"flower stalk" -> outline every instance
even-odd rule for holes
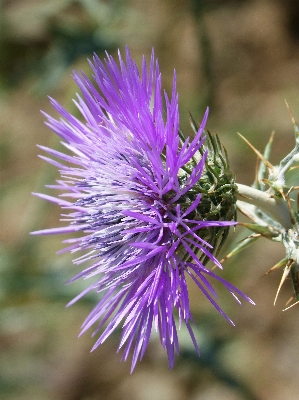
[[[263,211],[268,214],[281,225],[283,229],[287,230],[292,228],[292,223],[289,209],[286,201],[280,196],[276,196],[272,195],[268,192],[262,191],[253,187],[237,183],[237,194],[239,201],[237,202],[237,206],[241,211],[245,211],[246,207],[244,203],[252,204]],[[241,204],[240,199],[242,202]]]

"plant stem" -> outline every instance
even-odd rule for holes
[[[292,225],[290,212],[288,208],[287,203],[283,198],[276,196],[271,195],[267,192],[263,192],[259,190],[249,186],[237,183],[238,191],[238,198],[243,201],[254,205],[271,216],[283,226],[287,230],[292,229]]]

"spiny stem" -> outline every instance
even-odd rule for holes
[[[273,217],[287,230],[292,228],[291,216],[286,201],[279,197],[271,195],[267,192],[263,192],[259,190],[249,186],[237,183],[238,193],[238,198],[243,201],[256,206]]]

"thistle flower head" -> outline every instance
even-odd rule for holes
[[[91,260],[91,265],[72,279],[93,278],[93,283],[69,304],[73,303],[90,291],[99,292],[99,301],[82,326],[82,333],[96,324],[95,334],[100,333],[94,348],[101,344],[118,327],[123,328],[119,349],[124,347],[123,360],[127,359],[131,349],[133,353],[132,371],[138,359],[143,357],[153,328],[159,332],[162,345],[167,351],[170,368],[174,362],[174,353],[179,350],[177,327],[184,323],[188,329],[196,350],[198,349],[192,327],[186,276],[190,277],[216,309],[231,322],[215,300],[216,293],[208,279],[213,278],[222,283],[233,296],[239,295],[247,300],[252,301],[235,287],[205,267],[207,259],[221,267],[213,252],[213,247],[205,238],[215,237],[216,229],[225,229],[235,223],[231,212],[220,213],[219,208],[225,196],[217,204],[215,189],[208,191],[207,178],[211,172],[207,169],[208,151],[204,144],[205,138],[204,130],[208,114],[207,110],[200,126],[195,131],[194,137],[182,138],[179,127],[178,96],[176,92],[176,79],[174,75],[172,96],[162,95],[161,80],[158,63],[152,54],[149,67],[143,58],[141,74],[126,49],[126,62],[119,53],[119,66],[110,55],[103,63],[96,55],[90,65],[93,71],[94,84],[87,76],[75,72],[73,77],[81,90],[83,97],[78,96],[75,103],[85,121],[81,122],[52,99],[52,104],[62,117],[59,121],[48,115],[48,126],[63,139],[65,147],[73,154],[69,155],[40,146],[58,161],[42,157],[59,168],[62,178],[50,188],[61,190],[65,199],[38,194],[42,198],[54,202],[68,212],[69,226],[34,232],[38,234],[52,234],[80,232],[80,237],[65,240],[70,246],[66,249],[72,253],[83,250],[85,255],[74,260],[75,265]],[[217,211],[212,213],[211,203]]]

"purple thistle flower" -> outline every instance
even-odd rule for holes
[[[47,125],[64,140],[64,146],[74,154],[68,155],[46,147],[39,146],[53,157],[60,159],[63,163],[45,157],[41,157],[59,168],[62,178],[49,187],[64,192],[59,198],[41,194],[35,195],[60,205],[62,209],[71,210],[67,216],[68,226],[34,232],[41,235],[81,232],[81,237],[64,240],[70,246],[63,251],[89,250],[86,254],[74,260],[75,265],[91,260],[93,264],[72,279],[96,277],[96,281],[68,304],[72,304],[93,289],[101,295],[100,300],[83,324],[81,334],[96,324],[95,334],[101,331],[93,349],[104,342],[118,326],[123,327],[119,349],[124,347],[123,360],[133,351],[132,370],[145,353],[153,326],[159,333],[162,346],[167,351],[170,368],[174,363],[174,353],[179,351],[176,316],[180,327],[183,322],[188,329],[195,348],[199,352],[191,324],[192,320],[186,278],[188,274],[211,303],[228,321],[232,322],[216,302],[216,293],[208,279],[213,278],[222,283],[240,304],[237,294],[253,304],[247,296],[234,286],[206,268],[200,256],[206,257],[221,268],[220,264],[213,254],[213,247],[201,237],[201,233],[212,227],[228,227],[236,222],[219,220],[213,221],[197,217],[202,196],[197,186],[203,173],[208,152],[204,147],[204,130],[208,114],[207,109],[200,127],[194,136],[183,141],[179,134],[178,96],[176,92],[176,79],[174,75],[172,97],[162,96],[160,68],[152,53],[149,69],[143,58],[141,75],[126,49],[126,64],[119,54],[119,66],[109,54],[104,63],[96,56],[90,64],[97,87],[83,74],[74,73],[73,77],[84,95],[74,102],[85,120],[85,124],[69,113],[53,99],[51,103],[63,118],[58,121],[48,115]],[[163,115],[163,100],[167,112]],[[192,171],[188,166],[193,159]],[[187,194],[192,193],[193,202]]]

